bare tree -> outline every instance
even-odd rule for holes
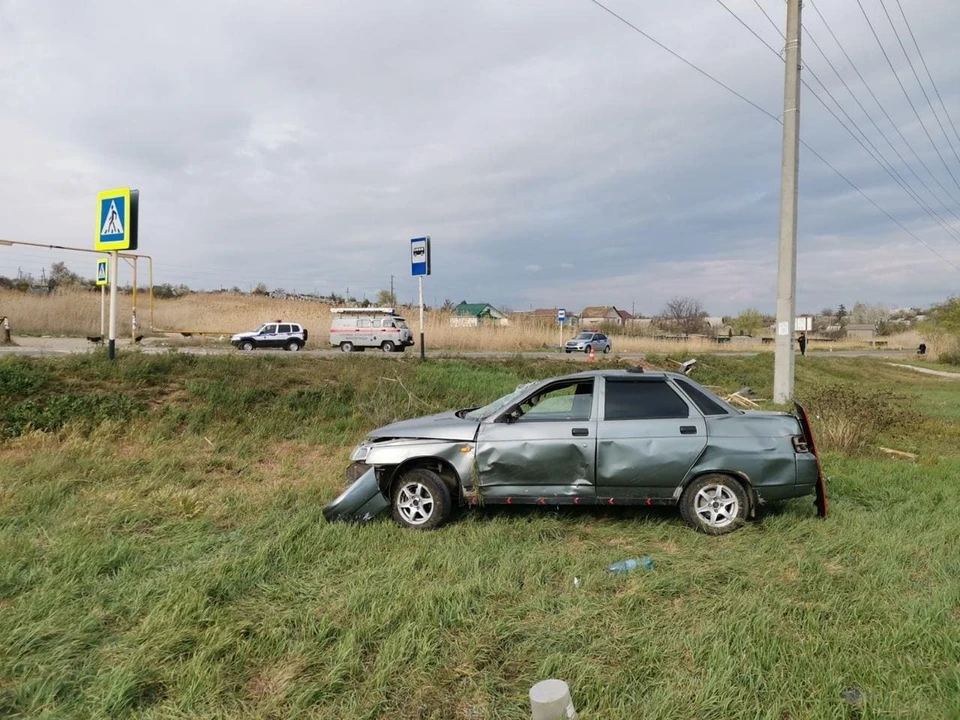
[[[706,314],[700,301],[689,297],[673,297],[664,307],[660,314],[658,324],[670,331],[685,334],[692,334],[703,333],[706,328]]]

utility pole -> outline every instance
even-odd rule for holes
[[[396,297],[394,293],[394,276],[395,275],[391,274],[390,279],[390,291],[391,305],[395,307],[396,305]]]
[[[796,299],[796,245],[797,233],[800,72],[801,0],[787,0],[787,26],[785,52],[785,77],[779,242],[774,383],[774,402],[786,403],[794,399],[795,357],[793,347],[793,334]]]

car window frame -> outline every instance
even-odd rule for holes
[[[532,397],[550,392],[552,388],[567,385],[573,385],[588,382],[592,383],[590,407],[590,411],[586,419],[580,418],[552,418],[548,417],[528,419],[526,423],[567,422],[590,422],[597,419],[598,383],[596,377],[572,378],[556,379],[544,385],[540,385],[517,400],[510,403],[492,418],[492,422],[499,423],[515,424],[523,421],[523,416],[515,420],[511,420],[510,417],[518,407],[526,402]]]
[[[697,406],[671,383],[669,378],[665,376],[645,376],[639,374],[635,377],[604,377],[602,403],[597,409],[597,418],[600,423],[640,422],[651,421],[702,419],[703,415]],[[654,417],[616,419],[606,420],[607,402],[607,392],[609,384],[618,382],[655,383],[664,383],[688,409],[687,417],[660,416]]]

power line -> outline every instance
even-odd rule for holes
[[[946,117],[953,130],[955,135],[960,143],[960,136],[946,107],[919,46],[910,24],[901,5],[900,0],[896,0],[899,9],[902,17],[917,50],[918,55],[925,70]]]
[[[950,176],[960,190],[960,185],[947,164],[927,128],[915,105],[910,97],[884,47],[860,0],[856,0],[859,7],[888,64],[907,100],[932,146]]]
[[[785,34],[780,28],[777,24],[770,16],[766,11],[762,5],[759,0],[753,0],[755,4],[760,11],[772,26],[779,35],[785,40],[786,38]]]
[[[919,176],[913,168],[906,160],[876,121],[872,114],[868,111],[816,40],[809,28],[805,28],[808,38],[840,81],[849,94],[876,130],[897,156],[901,163],[906,167],[933,198],[959,221],[960,219],[948,206]]]
[[[954,202],[959,202],[934,173],[905,136],[899,126],[891,117],[855,63],[846,50],[826,19],[819,10],[813,0],[806,0],[820,19],[849,64],[890,125],[912,154],[941,190]],[[909,164],[904,161],[905,166],[919,179],[918,175]],[[899,153],[894,147],[895,152],[901,157]]]
[[[938,124],[952,151],[957,162],[960,163],[960,157],[950,138],[947,134],[919,76],[909,55],[884,1],[885,0],[879,0],[885,14],[911,70]],[[916,41],[914,37],[915,45]]]
[[[871,157],[907,194],[925,212],[947,232],[952,239],[960,243],[960,233],[949,225],[942,216],[925,203],[916,192],[906,182],[900,174],[884,156],[813,70],[807,66],[808,72],[866,142],[870,148],[852,131],[805,80],[800,81],[844,129]],[[782,60],[779,53],[767,43],[741,18],[721,0],[715,0],[719,4],[776,56]]]
[[[742,100],[779,124],[782,124],[780,119],[720,81],[645,32],[635,25],[610,9],[598,0],[589,1],[688,66]],[[948,259],[916,235],[871,198],[854,183],[816,151],[805,141],[801,139],[801,144],[823,163],[882,213],[901,228],[910,236],[956,270],[960,271],[960,267]]]
[[[780,122],[779,118],[744,96],[709,73],[688,60],[657,40],[641,29],[597,0],[588,0],[629,27],[662,49],[694,70],[720,86],[757,110],[775,121]]]

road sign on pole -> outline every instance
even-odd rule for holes
[[[422,276],[431,274],[430,236],[425,237],[411,239],[411,250],[412,272],[412,276]]]
[[[561,307],[558,311],[558,322],[562,325],[565,321],[565,309]]]
[[[108,252],[138,249],[138,191],[127,187],[99,192],[98,196],[95,235],[95,250]]]
[[[94,249],[98,251],[110,252],[111,260],[108,266],[110,292],[108,354],[110,360],[115,359],[115,348],[116,332],[118,251],[133,250],[138,248],[138,208],[139,192],[128,187],[98,192]],[[99,281],[99,263],[98,265],[98,285]]]
[[[419,305],[420,357],[425,360],[424,329],[423,277],[431,274],[431,263],[430,236],[411,239],[411,263],[412,275],[418,277],[419,291]]]
[[[108,284],[108,265],[109,263],[107,258],[97,259],[96,286],[103,286]]]

